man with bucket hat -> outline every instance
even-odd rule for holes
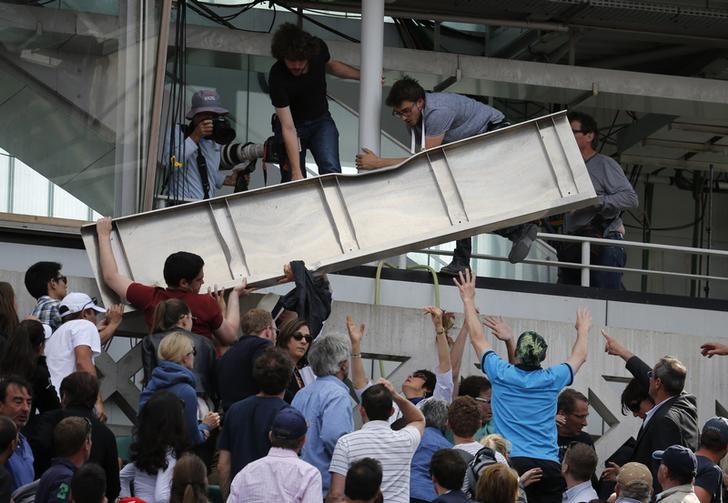
[[[62,299],[59,305],[59,310],[63,323],[45,342],[45,354],[52,384],[58,392],[61,382],[65,377],[76,371],[84,371],[97,376],[94,360],[101,352],[101,340],[96,324],[96,313],[105,313],[106,309],[97,305],[97,300],[82,292],[70,292]],[[98,397],[96,407],[97,415],[104,421],[104,410],[102,401]]]
[[[166,195],[176,202],[205,199],[216,196],[218,190],[223,187],[224,177],[220,171],[221,147],[234,139],[234,131],[223,117],[230,113],[226,108],[222,107],[219,94],[213,90],[206,89],[195,92],[192,97],[191,106],[185,117],[191,121],[184,131],[184,135],[175,127],[175,140],[166,139],[167,144],[165,151],[169,153],[169,176],[165,189]],[[215,122],[222,120],[216,129],[224,129],[230,134],[226,135],[216,134]],[[169,141],[177,141],[183,144],[171,147]]]
[[[586,360],[588,345],[588,334],[591,327],[591,316],[588,310],[581,308],[577,311],[576,324],[577,337],[570,356],[565,362],[544,369],[541,365],[546,356],[548,345],[541,335],[532,331],[522,333],[515,344],[513,334],[509,326],[496,317],[489,325],[497,338],[506,342],[510,361],[504,360],[494,352],[491,344],[486,338],[475,305],[475,277],[467,270],[454,280],[464,305],[465,320],[475,352],[481,360],[481,366],[491,383],[493,416],[497,431],[512,443],[511,464],[521,475],[530,469],[540,468],[542,472],[541,480],[526,487],[528,503],[561,503],[566,486],[562,476],[558,453],[556,424],[557,400],[561,390],[572,383],[575,375]]]
[[[662,450],[653,452],[652,458],[660,463],[657,473],[658,480],[663,491],[656,495],[655,501],[665,503],[699,503],[692,484],[697,471],[697,461],[694,453],[686,447],[677,444]]]

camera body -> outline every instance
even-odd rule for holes
[[[236,132],[228,120],[225,116],[219,116],[212,119],[213,125],[213,132],[210,138],[220,145],[226,145],[232,142],[236,136]]]

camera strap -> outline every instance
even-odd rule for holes
[[[200,178],[202,184],[204,199],[209,199],[210,195],[210,190],[209,177],[206,160],[203,155],[201,147],[198,144],[197,159],[197,166]]]

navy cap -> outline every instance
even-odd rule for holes
[[[689,476],[695,476],[697,469],[697,459],[694,453],[689,449],[680,445],[673,445],[664,450],[656,451],[652,454],[653,459],[658,460],[667,467],[671,474]]]
[[[702,430],[702,434],[713,431],[718,433],[721,444],[728,444],[728,419],[722,417],[716,416],[709,419],[704,425]]]
[[[192,96],[191,105],[191,109],[186,113],[186,118],[191,120],[196,114],[204,112],[210,112],[220,114],[227,114],[230,112],[221,106],[219,94],[213,90],[199,90]]]
[[[276,437],[283,440],[294,440],[303,437],[307,431],[307,425],[306,420],[302,413],[293,407],[287,406],[282,409],[276,414],[271,427],[271,433]]]

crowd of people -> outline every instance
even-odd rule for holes
[[[578,503],[615,502],[722,503],[725,475],[718,464],[728,451],[728,419],[713,416],[699,429],[695,397],[684,390],[687,369],[676,357],[666,356],[649,365],[603,329],[606,353],[622,359],[633,377],[621,394],[622,410],[644,420],[640,430],[604,461],[601,474],[592,436],[584,431],[589,413],[589,397],[570,386],[587,357],[591,315],[582,308],[576,313],[576,337],[569,357],[558,365],[543,367],[549,344],[540,334],[528,330],[517,337],[500,316],[480,316],[475,301],[475,279],[467,269],[453,280],[462,298],[464,322],[452,338],[453,315],[431,305],[422,310],[432,320],[434,368],[414,371],[399,385],[367,375],[361,354],[366,325],[347,317],[347,335],[322,332],[321,309],[288,309],[284,301],[273,312],[255,307],[240,315],[238,298],[249,291],[244,282],[224,297],[221,292],[204,291],[204,259],[182,251],[169,256],[163,266],[167,287],[141,285],[120,274],[110,248],[111,220],[106,218],[97,221],[101,275],[108,286],[147,317],[150,333],[141,340],[144,378],[128,459],[120,459],[115,436],[108,427],[94,361],[122,322],[122,306],[102,307],[86,293],[70,291],[60,263],[40,262],[27,269],[25,285],[38,303],[26,319],[19,320],[12,286],[0,282],[0,339],[3,343],[0,375],[0,503],[7,501],[129,501],[194,503],[208,501],[210,479],[217,483],[222,499],[232,502],[292,501],[297,502],[383,501],[388,502]],[[484,373],[461,376],[464,349],[469,340]],[[700,348],[706,357],[728,354],[728,346],[710,341]],[[325,278],[314,291],[292,293],[295,298],[322,293],[330,307],[331,295]],[[506,360],[496,353],[485,330],[505,345]]]

